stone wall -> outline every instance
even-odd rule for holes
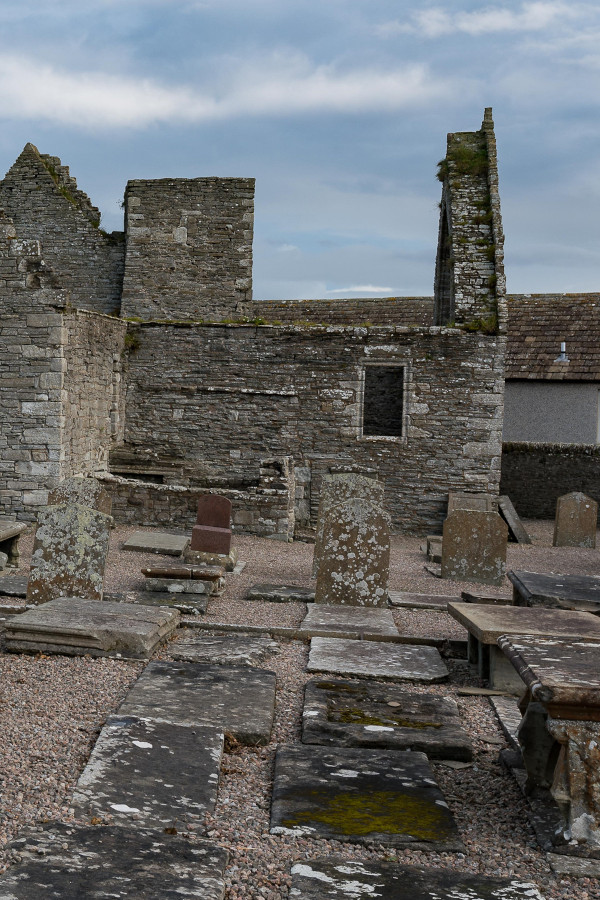
[[[45,261],[60,277],[60,282],[72,306],[112,314],[119,311],[124,259],[124,235],[118,232],[107,234],[100,229],[100,213],[78,187],[68,168],[58,158],[40,154],[35,146],[28,144],[0,184],[0,206],[13,221],[21,239],[41,241]]]
[[[128,182],[125,198],[127,244],[121,314],[125,317],[184,320],[235,318],[246,313],[252,296],[252,258],[254,179],[240,178],[200,178],[188,179],[137,180]]]
[[[460,329],[381,327],[366,328],[227,325],[165,325],[146,323],[129,327],[136,347],[130,356],[127,383],[125,444],[111,456],[111,470],[123,475],[145,474],[165,484],[171,482],[190,487],[211,482],[217,488],[258,483],[261,458],[291,456],[298,475],[297,527],[314,526],[321,478],[333,466],[345,465],[374,468],[386,482],[386,502],[396,529],[424,533],[440,526],[445,512],[448,490],[497,491],[499,479],[502,415],[504,338],[465,332]],[[376,364],[405,366],[405,429],[402,437],[362,437],[362,404],[365,366]]]
[[[509,495],[519,515],[529,518],[554,518],[557,498],[572,491],[581,491],[600,503],[600,446],[570,444],[504,443],[502,461],[501,493]]]
[[[320,299],[314,300],[254,301],[248,314],[250,318],[260,317],[270,322],[276,321],[285,324],[301,323],[305,324],[366,325],[399,325],[413,327],[427,327],[433,325],[433,297],[410,298],[406,297],[386,297],[382,298]]]

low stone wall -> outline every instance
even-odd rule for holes
[[[600,502],[600,447],[588,445],[529,443],[504,443],[502,456],[500,492],[510,497],[519,515],[528,518],[554,518],[557,498],[572,491],[580,491]]]

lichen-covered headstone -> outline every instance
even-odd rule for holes
[[[105,564],[108,550],[110,529],[112,518],[104,513],[81,504],[69,504],[65,503],[46,507],[39,512],[27,592],[27,603],[40,604],[63,596],[102,601]]]
[[[110,495],[95,478],[89,477],[73,476],[65,479],[48,494],[48,505],[69,504],[75,503],[90,507],[108,515],[112,513],[112,499]]]
[[[389,517],[381,508],[365,500],[353,498],[331,508],[324,527],[321,559],[318,571],[315,598],[315,603],[359,606],[386,606],[390,548],[389,527]]]
[[[508,532],[507,525],[497,513],[457,509],[444,521],[443,532],[441,574],[443,578],[461,581],[500,585],[505,575]]]
[[[384,497],[384,484],[376,479],[355,473],[338,473],[323,476],[317,521],[316,536],[313,557],[313,577],[317,575],[322,553],[324,528],[330,509],[340,503],[354,498],[366,500],[378,506],[382,506]]]
[[[478,493],[468,492],[450,491],[448,497],[448,515],[459,509],[475,510],[479,511],[490,512],[494,512],[493,500],[491,495]]]
[[[572,492],[558,498],[557,502],[553,546],[595,548],[598,511],[598,503],[581,492]]]

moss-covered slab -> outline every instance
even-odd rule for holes
[[[448,678],[448,671],[438,651],[433,647],[373,641],[361,641],[349,639],[318,637],[313,637],[307,668],[308,672],[325,672],[345,676],[361,676],[393,681],[410,681],[430,683],[441,682]]]
[[[331,860],[318,859],[296,862],[292,867],[292,885],[290,897],[299,900],[352,900],[359,897],[371,897],[380,900],[544,900],[536,886],[517,879],[496,878],[462,873],[455,870],[432,869],[404,866],[383,862],[375,863],[341,859]]]
[[[280,746],[277,752],[271,813],[271,833],[363,843],[374,842],[391,846],[412,846],[420,849],[443,850],[459,850],[462,846],[455,822],[434,777],[424,753],[383,750],[374,753],[368,749],[327,748],[311,746]]]
[[[280,647],[278,643],[267,636],[263,636],[231,634],[221,635],[203,634],[199,635],[195,634],[188,629],[182,635],[180,639],[170,645],[170,654],[173,659],[218,665],[255,665],[269,655],[279,652]]]
[[[222,900],[225,891],[224,874],[228,859],[227,851],[208,841],[191,841],[181,836],[168,834],[163,830],[144,831],[122,826],[75,826],[55,823],[49,826],[27,829],[10,847],[22,860],[0,878],[0,900],[40,900],[59,897],[65,900],[104,900],[109,897],[151,900]]]
[[[146,717],[182,725],[211,725],[231,734],[242,743],[252,745],[266,744],[269,740],[274,716],[276,675],[272,672],[247,666],[208,665],[192,662],[175,662],[155,660],[148,665],[119,708],[119,715]]]
[[[457,704],[451,699],[432,694],[413,693],[393,684],[382,684],[372,681],[348,681],[316,678],[306,684],[302,726],[303,743],[352,747],[376,747],[401,750],[416,750],[426,753],[429,758],[468,761],[472,760],[472,747],[468,736],[461,725]]]
[[[394,622],[392,610],[372,607],[363,607],[336,605],[316,604],[309,607],[306,615],[300,627],[300,631],[313,635],[322,636],[340,634],[346,635],[355,633],[357,637],[365,635],[398,637],[398,629]]]

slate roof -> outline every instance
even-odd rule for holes
[[[508,295],[508,336],[506,366],[506,379],[571,380],[600,381],[600,294],[595,293],[579,294]],[[567,362],[556,362],[563,340],[566,344]]]

